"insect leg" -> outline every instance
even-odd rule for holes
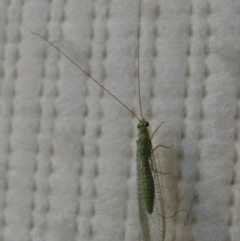
[[[154,152],[158,147],[169,148],[173,147],[175,145],[167,146],[162,145],[158,145],[151,151]]]
[[[160,146],[162,145],[158,145],[158,146],[151,150],[151,157],[149,159],[151,170],[151,171],[161,174],[171,174],[169,173],[164,173],[158,170],[157,170],[155,162],[154,158],[155,160],[154,151]],[[156,154],[157,156],[157,153]]]
[[[152,140],[152,139],[157,131],[165,122],[162,122],[156,129],[153,133],[150,139]]]

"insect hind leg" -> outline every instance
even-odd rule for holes
[[[154,169],[151,162],[150,163],[151,167],[151,171],[154,172],[161,174],[170,174],[170,172],[168,173],[161,172],[158,170]]]

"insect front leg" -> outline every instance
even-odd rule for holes
[[[150,139],[152,140],[154,136],[157,131],[162,125],[163,124],[166,122],[162,122],[156,129],[153,133]]]

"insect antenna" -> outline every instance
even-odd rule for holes
[[[138,92],[139,106],[142,120],[143,118],[144,120],[143,116],[142,109],[141,97],[140,80],[140,59],[139,61],[140,57],[140,25],[141,9],[141,0],[140,1],[139,5],[138,20],[138,34],[137,38],[138,36],[137,47],[137,57],[138,61],[137,65],[137,69],[138,75],[137,73],[138,81]]]
[[[47,42],[58,51],[64,56],[71,62],[79,69],[83,72],[97,84],[102,88],[109,94],[124,107],[134,116],[140,121],[140,118],[132,111],[120,100],[107,89],[95,79],[82,68],[75,62],[62,51],[51,42],[49,40],[37,33],[31,31],[29,32],[35,35],[36,35],[41,38]]]

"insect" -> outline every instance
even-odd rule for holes
[[[153,148],[151,140],[156,132],[160,127],[163,123],[153,132],[152,136],[149,135],[148,129],[149,123],[144,119],[142,111],[141,100],[140,86],[139,73],[139,55],[140,51],[139,42],[139,25],[138,28],[138,87],[139,103],[141,115],[141,119],[134,113],[121,101],[109,91],[95,79],[92,77],[83,69],[58,48],[45,38],[38,34],[33,32],[30,32],[42,38],[55,48],[97,84],[102,88],[123,106],[133,115],[137,118],[139,122],[137,127],[139,131],[137,143],[137,172],[138,178],[137,182],[138,190],[138,202],[140,221],[141,226],[142,230],[142,237],[144,241],[163,241],[165,236],[165,226],[164,209],[163,192],[161,188],[161,179],[160,172],[157,168],[155,160],[155,155],[154,153],[157,148],[161,146],[161,147],[170,148],[170,147],[159,145],[157,147]],[[139,9],[139,14],[138,18],[140,19],[141,6],[141,2],[140,0]]]
[[[138,181],[138,202],[140,219],[142,231],[143,239],[145,241],[149,241],[156,240],[163,241],[165,236],[165,229],[164,208],[163,193],[161,189],[161,180],[159,176],[159,171],[157,170],[154,153],[154,149],[153,149],[150,136],[147,128],[149,124],[144,119],[140,120],[138,125],[139,133],[139,137],[137,141],[137,159]],[[157,130],[162,125],[160,125],[153,134],[152,137]]]

